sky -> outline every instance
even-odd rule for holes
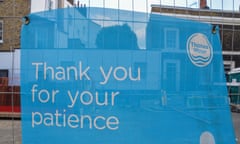
[[[128,10],[132,10],[144,12],[150,12],[151,8],[151,4],[165,5],[174,6],[197,8],[198,8],[200,0],[75,0],[75,2],[80,1],[80,3],[85,4],[88,6],[90,5],[93,7],[99,7],[114,8]],[[231,11],[239,11],[240,0],[207,0],[208,6],[212,9],[217,9]],[[32,12],[41,11],[45,6],[44,2],[49,0],[32,0]]]
[[[89,5],[89,2],[91,6],[104,7],[102,6],[113,8],[127,9],[128,10],[142,11],[146,12],[146,11],[150,12],[150,8],[151,4],[157,4],[173,6],[188,7],[194,8],[198,8],[199,4],[199,0],[82,0],[79,2],[83,3],[87,3],[85,4]],[[239,11],[240,0],[207,0],[208,6],[212,9],[222,9],[230,11],[235,10]],[[78,0],[74,0],[76,1]]]

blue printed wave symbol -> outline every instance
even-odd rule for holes
[[[210,60],[211,58],[211,54],[209,57],[197,56],[191,55],[192,61],[196,64],[200,66],[203,66],[207,64]]]
[[[209,61],[211,56],[204,57],[202,56],[197,56],[191,55],[192,60],[197,63],[198,62],[200,62],[205,63]]]

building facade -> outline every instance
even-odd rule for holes
[[[29,0],[3,0],[1,1],[0,2],[0,62],[0,85],[4,86],[13,85],[19,85],[20,62],[20,50],[19,52],[20,46],[21,32],[22,18],[30,13],[30,7],[31,1]]]
[[[181,7],[175,7],[159,5],[152,5],[151,13],[152,11],[152,13],[164,15],[171,16],[183,19],[187,19],[194,20],[206,23],[210,23],[214,26],[218,26],[220,30],[220,34],[222,46],[222,51],[224,63],[225,72],[227,73],[235,68],[240,67],[240,42],[239,44],[240,38],[240,14],[239,12],[231,11],[226,11],[209,9],[209,7],[207,6],[200,6],[203,8],[197,9]]]
[[[22,18],[30,13],[30,6],[31,0],[1,0],[0,3],[0,113],[5,112],[20,112],[20,92],[19,94],[20,89],[19,85],[20,81],[19,77],[20,73],[20,46],[21,32]]]
[[[14,51],[14,49],[19,49],[20,47],[20,35],[22,20],[21,22],[22,17],[30,13],[30,0],[3,0],[1,1],[0,2],[0,52],[5,52]]]

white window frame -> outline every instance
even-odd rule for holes
[[[2,29],[0,29],[0,37],[2,37],[2,39],[0,39],[0,43],[3,43],[3,34],[4,30],[3,26],[3,22],[4,21],[0,20],[0,25],[2,25]]]
[[[224,63],[224,68],[225,70],[225,66],[228,65],[230,69],[230,71],[235,68],[235,61],[229,61],[225,60]]]
[[[176,85],[175,90],[178,91],[179,91],[180,87],[180,74],[179,76],[180,72],[180,60],[174,60],[166,59],[168,60],[164,60],[163,65],[164,66],[163,73],[163,79],[167,79],[167,66],[170,64],[174,64],[176,67],[176,78],[175,83]]]
[[[164,47],[167,49],[179,49],[179,29],[175,28],[165,28],[164,31]],[[167,35],[169,31],[175,31],[176,33],[175,37],[176,39],[176,47],[172,48],[173,47],[168,47],[168,43],[167,45],[168,40],[167,37],[168,39]]]

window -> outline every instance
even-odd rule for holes
[[[3,21],[0,21],[0,43],[3,43]]]
[[[8,77],[8,70],[3,69],[5,70],[0,69],[0,77]]]
[[[181,83],[180,78],[181,78],[180,71],[180,61],[176,60],[172,60],[168,59],[166,60],[164,60],[163,67],[164,65],[163,74],[163,89],[169,91],[173,92],[174,91],[179,91],[180,87],[180,81]]]
[[[165,48],[171,49],[175,49],[179,47],[179,34],[178,29],[174,28],[166,28],[164,31],[165,38],[164,43],[165,41]]]
[[[7,86],[8,84],[8,70],[0,70],[0,86]]]

